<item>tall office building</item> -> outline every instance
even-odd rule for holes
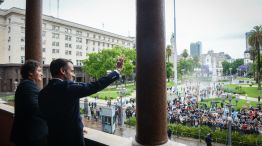
[[[195,56],[199,57],[202,53],[202,44],[199,40],[198,42],[192,43],[190,45],[190,56],[195,57]]]
[[[42,49],[43,57],[42,59],[44,67],[43,71],[45,76],[44,81],[43,79],[45,85],[51,77],[49,73],[48,66],[53,59],[60,58],[65,58],[70,60],[74,63],[78,82],[86,80],[85,74],[81,70],[82,60],[86,59],[86,54],[99,51],[106,48],[112,48],[115,46],[122,46],[128,48],[135,48],[135,38],[127,37],[109,32],[76,23],[61,19],[45,15],[42,16]],[[25,10],[17,8],[12,8],[6,10],[0,9],[0,91],[14,91],[14,84],[19,83],[20,79],[19,67],[25,62]]]

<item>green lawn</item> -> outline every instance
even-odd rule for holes
[[[8,102],[9,101],[14,101],[14,96],[12,95],[8,96],[6,96],[0,97],[1,99]]]
[[[254,81],[254,79],[252,78],[239,77],[235,78],[238,80],[247,80]]]
[[[245,92],[246,93],[241,95],[243,95],[247,94],[248,97],[252,97],[257,98],[255,97],[261,96],[261,94],[257,89],[257,85],[253,85],[251,88],[249,85],[245,84],[241,85],[229,84],[230,85],[226,85],[224,86],[230,88],[235,89],[238,85],[239,87],[240,85]]]
[[[246,102],[248,101],[240,99],[238,102],[237,106],[237,110],[241,109],[243,106],[248,106],[248,108],[251,104],[252,107],[256,107],[258,102],[253,101],[249,101],[249,103]],[[206,104],[207,104],[207,105],[210,109],[211,105],[212,99],[207,99],[199,103]],[[218,102],[217,106],[220,107],[221,107],[221,99],[219,98],[215,98],[212,100]],[[233,98],[232,103],[234,105],[236,105],[236,102],[235,98]],[[228,102],[230,101],[226,100],[227,103],[230,103]]]
[[[166,87],[169,88],[173,86],[174,86],[174,82],[172,81],[166,83]]]

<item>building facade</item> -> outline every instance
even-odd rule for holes
[[[202,53],[202,44],[199,40],[198,42],[192,43],[190,45],[190,56],[195,57],[200,57],[200,56]]]
[[[42,59],[44,67],[44,77],[44,85],[51,78],[45,70],[48,70],[48,64],[50,64],[52,60],[59,58],[65,58],[71,60],[74,64],[77,70],[81,71],[77,75],[77,80],[84,81],[88,78],[84,73],[81,72],[82,60],[86,59],[86,54],[100,51],[107,48],[112,48],[115,46],[121,46],[127,48],[135,48],[135,37],[127,37],[116,34],[98,29],[57,18],[51,16],[43,15],[42,28]],[[19,67],[25,62],[25,10],[17,8],[13,8],[6,10],[0,9],[0,79],[0,84],[7,87],[0,88],[0,92],[13,91],[13,85],[20,81]]]
[[[210,51],[208,51],[207,54],[202,54],[200,58],[201,65],[209,67],[208,68],[208,75],[215,76],[215,77],[219,77],[223,76],[223,71],[222,62],[227,60],[227,61],[231,62],[232,61],[231,57],[227,54],[223,53],[225,52],[214,53],[214,51],[212,50]]]
[[[246,50],[244,52],[244,64],[246,65],[252,63],[252,61],[250,57],[250,52],[252,48],[252,46],[250,46],[248,41],[250,34],[250,32],[246,32],[248,33],[245,33],[246,43]]]

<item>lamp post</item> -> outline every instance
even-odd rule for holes
[[[119,117],[118,122],[119,120],[118,124],[122,126],[124,123],[123,108],[123,100],[122,99],[123,97],[126,93],[126,88],[119,88],[119,91],[118,92],[120,96],[120,103],[121,101],[119,108]]]
[[[232,129],[232,102],[231,104],[232,99],[232,95],[230,94],[228,94],[228,96],[229,104],[227,105],[229,108],[229,114],[227,118],[228,122],[228,137],[227,146],[232,146],[232,139],[231,135]]]

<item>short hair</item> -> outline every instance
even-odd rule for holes
[[[38,67],[42,67],[41,66],[40,62],[39,62],[35,60],[26,60],[24,64],[22,65],[20,69],[20,73],[23,79],[28,79],[30,75],[30,73],[33,73]]]
[[[71,61],[67,59],[59,58],[54,60],[53,60],[50,65],[50,70],[52,77],[54,77],[58,75],[59,75],[60,71],[60,67],[61,68],[67,69],[68,65],[68,63],[72,63],[73,65],[72,61]]]

